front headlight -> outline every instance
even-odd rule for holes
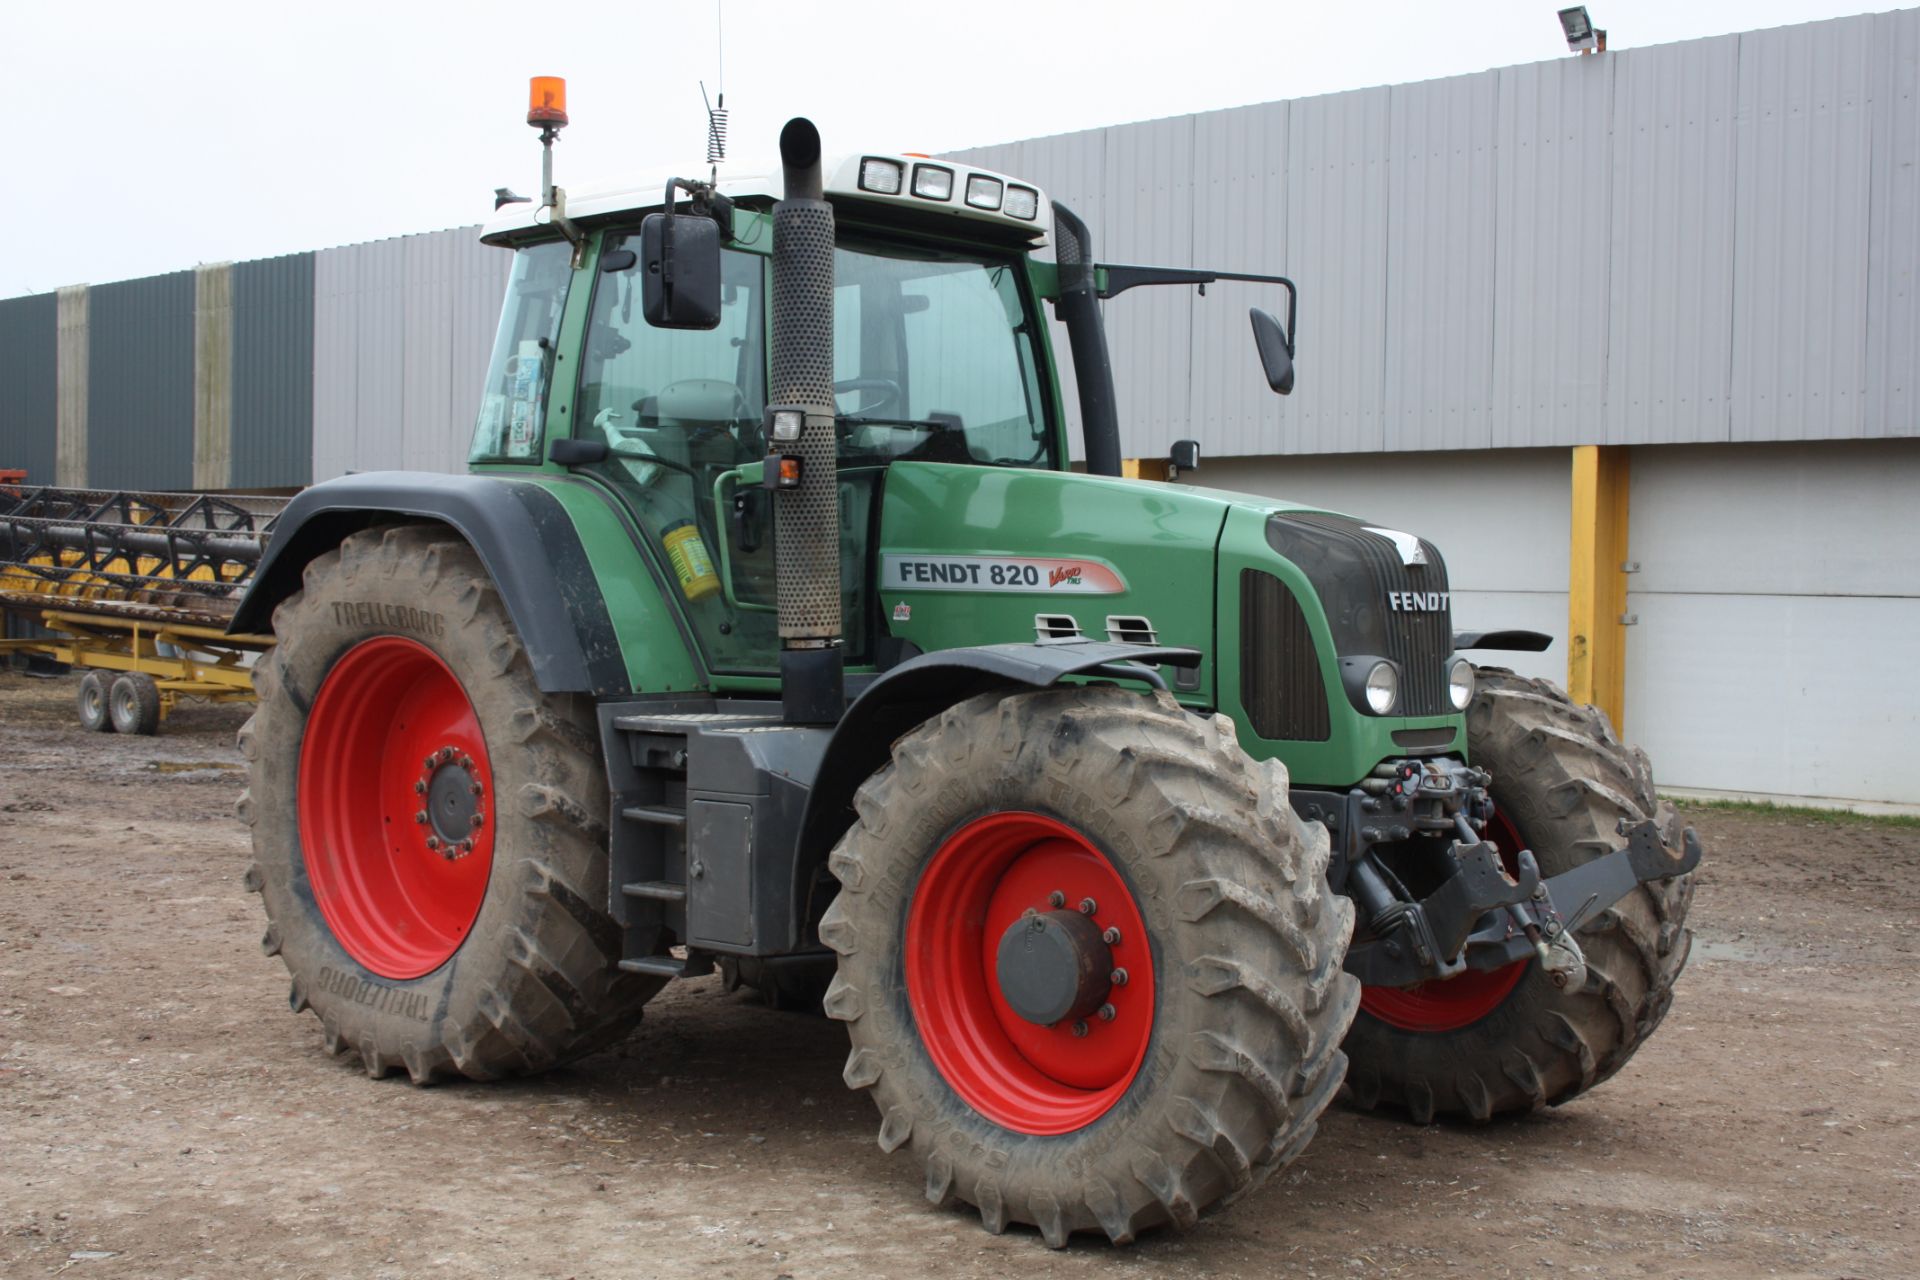
[[[1474,674],[1471,662],[1463,657],[1456,657],[1448,666],[1448,689],[1451,702],[1456,709],[1464,711],[1472,701],[1474,690]]]
[[[1392,711],[1397,702],[1398,688],[1398,678],[1397,671],[1390,662],[1382,660],[1374,664],[1367,673],[1364,685],[1364,693],[1369,707],[1375,715],[1384,715]]]

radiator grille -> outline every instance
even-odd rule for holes
[[[1402,695],[1399,716],[1446,715],[1454,711],[1447,693],[1445,664],[1453,649],[1450,608],[1413,611],[1394,610],[1388,603],[1392,591],[1444,595],[1449,591],[1446,566],[1434,545],[1420,539],[1425,564],[1405,565],[1393,540],[1371,531],[1360,521],[1337,515],[1296,513],[1271,518],[1267,527],[1270,546],[1304,571],[1320,598],[1338,654],[1344,656],[1372,655],[1389,659],[1400,668]]]
[[[1241,572],[1241,699],[1255,734],[1267,740],[1324,741],[1330,737],[1330,713],[1315,646],[1301,605],[1283,581],[1267,573],[1247,568]]]

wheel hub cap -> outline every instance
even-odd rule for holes
[[[1112,986],[1113,959],[1111,949],[1102,941],[1100,929],[1089,916],[1067,909],[1027,915],[1006,928],[998,946],[996,974],[1002,997],[1017,1016],[1038,1026],[1051,1027],[1063,1020],[1088,1018],[1101,1008]]]

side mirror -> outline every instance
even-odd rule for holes
[[[1292,357],[1292,342],[1276,318],[1262,309],[1251,308],[1250,319],[1258,353],[1271,390],[1283,395],[1290,394],[1294,384],[1294,371]]]
[[[1200,446],[1198,441],[1190,439],[1175,441],[1170,448],[1168,461],[1169,467],[1168,480],[1175,480],[1181,473],[1198,470],[1200,462]]]
[[[719,227],[711,217],[657,213],[644,219],[641,232],[641,256],[643,264],[643,315],[649,324],[661,328],[710,330],[718,326],[721,309],[721,256]]]

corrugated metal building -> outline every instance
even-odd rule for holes
[[[1600,648],[1619,651],[1612,682],[1586,686],[1656,758],[1665,784],[1698,789],[1920,803],[1920,781],[1901,762],[1920,725],[1920,669],[1910,661],[1920,608],[1920,360],[1920,12],[1900,11],[1038,138],[957,154],[1037,181],[1089,222],[1102,259],[1288,273],[1301,284],[1297,392],[1279,400],[1259,377],[1244,314],[1273,296],[1252,286],[1136,290],[1106,305],[1128,455],[1153,460],[1181,437],[1205,446],[1201,483],[1308,500],[1422,532],[1448,551],[1460,625],[1530,627],[1556,636],[1555,650],[1517,664],[1563,680]],[[287,487],[361,468],[461,467],[508,262],[462,229],[0,303],[0,462],[75,482]],[[1613,495],[1632,514],[1618,546],[1581,540],[1582,522]],[[1616,594],[1568,589],[1599,574]]]

